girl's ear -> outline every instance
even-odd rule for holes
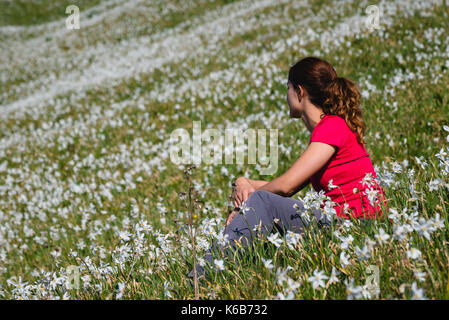
[[[299,84],[296,91],[298,98],[298,102],[302,102],[301,101],[303,94],[303,89]]]

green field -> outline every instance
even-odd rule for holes
[[[441,0],[380,0],[380,29],[369,30],[365,24],[370,1],[288,0],[231,0],[163,1],[124,0],[66,1],[0,0],[0,299],[10,299],[449,299],[449,4]],[[208,265],[210,278],[199,279],[197,289],[187,276],[193,265],[194,248],[198,259],[223,230],[232,182],[240,176],[269,181],[287,170],[306,148],[311,137],[302,120],[289,118],[286,86],[289,67],[303,57],[313,55],[329,61],[340,75],[356,81],[362,94],[363,119],[367,125],[366,147],[388,199],[390,219],[362,224],[356,220],[319,233],[314,225],[298,242],[288,235],[281,243],[260,241],[238,265],[230,262],[224,271]],[[259,174],[260,164],[200,164],[186,177],[185,168],[170,161],[170,134],[181,127],[192,133],[193,121],[200,121],[203,128],[279,129],[279,169],[273,177]],[[72,3],[80,8],[80,30],[67,30],[65,8]],[[377,296],[367,291],[368,266],[379,269],[379,292]],[[71,265],[80,268],[80,288],[67,286]],[[310,185],[293,197],[302,199],[316,196]],[[193,189],[192,204],[178,195]],[[190,232],[195,233],[195,247]]]

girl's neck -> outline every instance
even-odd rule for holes
[[[306,106],[305,110],[302,114],[301,117],[303,120],[308,130],[312,133],[316,125],[320,122],[321,118],[324,114],[324,113],[321,108],[316,107],[312,104],[311,103],[309,107]]]

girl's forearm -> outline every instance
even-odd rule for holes
[[[285,190],[284,185],[279,179],[275,179],[270,182],[266,181],[258,180],[254,180],[248,179],[248,180],[252,186],[256,189],[269,191],[273,193],[278,194],[285,197],[290,197],[307,186],[310,182],[310,178],[306,181],[300,186],[295,190],[288,190],[290,191]]]

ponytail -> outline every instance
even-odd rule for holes
[[[334,114],[344,118],[348,126],[357,136],[357,140],[360,144],[364,144],[364,134],[366,126],[362,118],[362,112],[359,105],[361,96],[356,84],[350,80],[342,77],[338,77],[334,68],[326,61],[316,57],[307,57],[298,61],[290,68],[288,76],[289,81],[296,87],[300,85],[307,91],[310,101],[316,106],[321,108],[325,114]]]
[[[360,100],[361,96],[356,84],[352,81],[343,77],[335,77],[324,90],[325,99],[322,106],[323,110],[326,114],[334,114],[343,118],[351,130],[356,133],[358,142],[361,144],[365,144],[364,135],[366,126],[362,118],[362,111],[360,108]]]

